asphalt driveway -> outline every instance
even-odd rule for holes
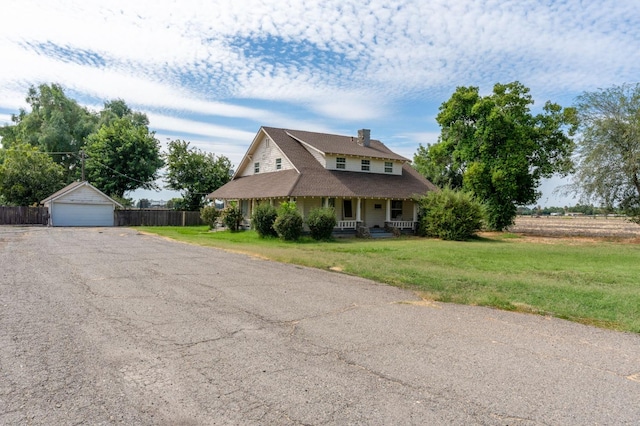
[[[473,307],[424,302],[410,292],[345,275],[282,264],[208,248],[192,246],[120,228],[36,228],[0,227],[0,424],[68,425],[73,424],[269,425],[418,424],[575,425],[640,424],[640,336],[597,329],[556,319]]]

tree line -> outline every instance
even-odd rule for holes
[[[615,215],[623,215],[623,212],[619,209],[611,209],[578,203],[574,206],[566,206],[562,207],[558,206],[551,206],[545,207],[537,206],[533,207],[529,206],[519,206],[517,209],[517,214],[523,216],[542,216],[557,215],[580,214],[586,216],[601,216],[614,214]]]
[[[484,205],[488,228],[502,230],[514,223],[519,206],[534,205],[541,195],[539,190],[541,179],[558,175],[564,177],[573,174],[573,182],[564,188],[564,192],[580,195],[582,203],[598,203],[605,211],[619,211],[640,225],[640,84],[618,86],[585,93],[578,97],[574,106],[564,108],[555,103],[547,102],[540,113],[535,115],[530,111],[533,101],[528,88],[516,81],[508,84],[495,84],[492,94],[481,96],[478,87],[458,87],[449,100],[441,105],[436,119],[442,129],[438,142],[427,146],[420,145],[413,159],[414,168],[438,186],[468,192]]]
[[[207,194],[228,182],[231,176],[231,163],[227,157],[204,152],[179,139],[169,141],[166,153],[161,152],[160,142],[149,128],[149,120],[145,113],[132,110],[123,99],[106,101],[102,110],[94,113],[67,96],[59,84],[43,84],[30,87],[26,98],[30,110],[22,109],[12,116],[12,123],[0,128],[2,147],[0,151],[0,204],[17,205],[33,205],[70,183],[82,179],[88,180],[104,193],[127,205],[132,201],[125,198],[126,193],[138,189],[159,189],[157,182],[161,176],[161,171],[166,169],[165,188],[180,191],[183,198],[179,207],[186,210],[199,210],[203,205]]]
[[[427,146],[420,145],[413,159],[413,167],[438,186],[468,193],[481,203],[486,213],[488,228],[501,230],[513,224],[519,207],[535,204],[541,195],[539,189],[542,178],[574,176],[572,183],[565,188],[565,192],[580,195],[582,204],[596,204],[609,211],[619,211],[640,225],[640,84],[616,86],[582,94],[571,108],[547,101],[539,114],[532,114],[533,99],[528,88],[516,81],[506,84],[496,83],[491,94],[482,96],[478,87],[458,87],[451,97],[441,105],[436,119],[441,128],[438,142]],[[145,114],[131,110],[121,98],[105,102],[102,111],[92,112],[66,96],[61,86],[44,84],[29,89],[26,100],[30,108],[12,116],[12,124],[0,128],[0,204],[30,205],[38,202],[65,185],[83,177],[107,194],[122,201],[127,192],[137,189],[156,189],[161,170],[166,167],[165,187],[181,192],[183,198],[175,203],[178,208],[196,210],[203,206],[205,195],[229,181],[232,167],[228,158],[200,151],[183,140],[170,140],[166,154],[160,151],[160,143],[148,126],[149,120]]]

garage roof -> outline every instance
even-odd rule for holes
[[[121,204],[105,194],[87,181],[78,181],[70,184],[46,198],[39,203],[44,205],[45,203],[55,201],[60,198],[73,192],[83,187],[87,187],[97,192],[107,200],[115,205],[120,208],[124,208]]]

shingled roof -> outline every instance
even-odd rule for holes
[[[264,173],[241,177],[236,176],[227,184],[207,196],[211,199],[260,199],[284,197],[348,197],[408,199],[436,188],[435,186],[414,170],[408,163],[407,159],[394,153],[378,140],[371,140],[369,147],[358,144],[357,139],[351,137],[268,127],[261,128],[292,163],[295,169]],[[325,154],[329,154],[404,161],[401,175],[396,175],[330,170],[324,168],[303,145],[303,143]]]
[[[381,159],[408,161],[406,158],[394,153],[390,150],[381,142],[377,140],[371,140],[369,147],[359,144],[357,138],[353,137],[302,131],[286,130],[287,135],[291,136],[300,141],[307,144],[320,151],[326,154],[333,154]]]

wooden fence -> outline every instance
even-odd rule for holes
[[[196,226],[205,224],[200,217],[200,212],[196,211],[183,211],[168,210],[146,209],[142,210],[115,210],[115,226]]]
[[[196,226],[205,224],[200,217],[200,212],[194,211],[182,211],[150,209],[143,210],[115,210],[115,226]],[[47,225],[49,216],[47,207],[5,206],[0,206],[0,225]]]
[[[44,207],[8,206],[0,206],[0,225],[46,225],[48,220],[48,209]]]

